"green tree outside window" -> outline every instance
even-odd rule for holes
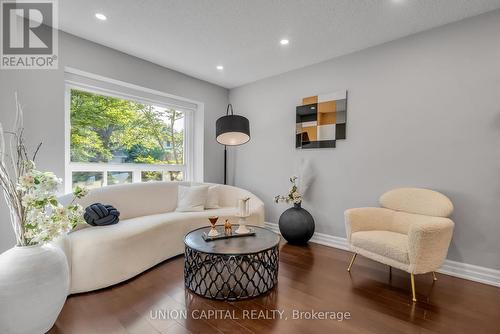
[[[71,94],[71,161],[81,163],[131,163],[154,164],[184,164],[184,113],[172,108],[168,109],[117,98],[95,94],[88,92],[72,89]]]

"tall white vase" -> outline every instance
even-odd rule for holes
[[[0,333],[7,334],[34,334],[47,332],[54,324],[65,302],[69,287],[69,269],[65,254],[57,247],[50,245],[39,246],[14,247],[0,255]]]

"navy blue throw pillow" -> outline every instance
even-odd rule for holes
[[[95,226],[103,226],[110,225],[118,223],[119,219],[120,212],[115,208],[111,205],[104,205],[100,203],[95,203],[85,208],[84,218],[86,222],[90,225]]]

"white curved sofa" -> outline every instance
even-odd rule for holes
[[[149,182],[105,187],[93,190],[83,199],[78,202],[84,207],[96,202],[114,205],[120,212],[120,222],[114,225],[95,227],[89,225],[68,234],[62,241],[61,245],[67,256],[70,269],[70,287],[69,294],[85,292],[107,287],[129,279],[165,260],[184,252],[184,237],[190,230],[209,225],[208,216],[219,215],[219,224],[223,224],[225,218],[231,218],[232,223],[236,223],[237,203],[239,198],[250,197],[250,216],[246,223],[253,225],[264,225],[264,204],[260,199],[246,190],[226,185],[217,185],[220,209],[209,209],[199,212],[176,212],[178,185],[192,185],[188,182]],[[61,203],[67,203],[70,195],[61,197]]]

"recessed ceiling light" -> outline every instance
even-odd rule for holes
[[[280,44],[283,45],[288,45],[289,44],[289,40],[287,39],[282,39],[281,41],[280,39]]]
[[[107,19],[107,18],[104,14],[100,13],[96,13],[95,16],[96,18],[103,21]]]
[[[222,70],[225,68],[221,65],[217,65],[219,66],[216,66],[216,69],[221,71]]]

